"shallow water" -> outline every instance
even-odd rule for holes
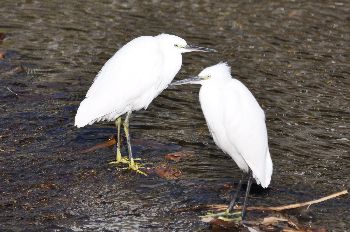
[[[163,230],[170,231],[209,230],[208,225],[199,221],[199,212],[180,212],[176,209],[193,205],[227,203],[230,194],[223,186],[227,183],[237,182],[241,175],[235,164],[215,146],[209,134],[199,106],[197,85],[165,90],[146,110],[132,114],[131,128],[135,155],[156,165],[164,161],[164,154],[184,150],[195,151],[195,158],[175,165],[184,172],[181,179],[169,181],[153,175],[144,177],[117,170],[108,164],[114,157],[114,151],[107,148],[81,155],[81,150],[106,140],[115,130],[112,123],[100,123],[81,129],[73,127],[75,113],[95,75],[107,59],[120,47],[132,38],[142,35],[154,35],[164,32],[176,34],[193,43],[218,49],[218,54],[193,53],[184,55],[184,65],[176,79],[182,79],[220,61],[226,61],[231,65],[234,76],[248,86],[266,112],[270,148],[274,164],[274,172],[270,189],[252,191],[250,205],[279,205],[314,199],[350,187],[350,157],[349,152],[350,92],[350,45],[350,4],[346,1],[236,1],[223,1],[216,3],[209,1],[176,2],[155,0],[142,4],[138,1],[66,1],[2,0],[0,4],[0,31],[7,36],[0,44],[0,50],[6,52],[5,59],[0,60],[0,107],[0,177],[0,227],[1,231],[40,230],[76,231],[89,230],[94,231],[133,230],[152,231]],[[308,210],[297,210],[289,213],[304,224],[323,227],[336,231],[350,230],[350,200],[348,196],[311,206]]]

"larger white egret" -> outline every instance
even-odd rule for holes
[[[245,216],[246,202],[250,189],[253,176],[257,183],[266,188],[270,184],[273,168],[273,166],[269,151],[267,132],[265,121],[265,114],[252,94],[241,82],[231,77],[230,68],[226,63],[221,63],[204,69],[198,76],[191,78],[175,82],[171,85],[192,84],[201,84],[199,99],[208,127],[215,142],[225,153],[229,154],[236,163],[240,169],[249,174],[249,178],[242,212],[242,219]],[[228,213],[232,211],[237,199],[242,183],[242,179],[238,186],[237,191],[232,200],[228,209]]]
[[[125,45],[110,58],[101,69],[87,93],[85,99],[81,102],[75,117],[75,124],[78,128],[93,124],[95,122],[106,120],[110,121],[114,120],[118,131],[116,161],[112,162],[116,164],[121,163],[127,163],[132,170],[142,173],[139,169],[140,166],[133,159],[129,133],[129,120],[132,111],[146,109],[153,99],[159,95],[169,84],[173,79],[180,69],[182,64],[182,53],[194,51],[202,51],[206,52],[215,50],[194,46],[188,45],[184,39],[174,35],[165,34],[161,34],[157,36],[142,36],[134,39]],[[128,146],[129,159],[122,157],[120,149],[120,130],[122,121],[120,115],[127,114],[123,124]]]

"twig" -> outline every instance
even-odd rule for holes
[[[281,211],[285,210],[298,208],[306,206],[310,206],[310,205],[318,203],[343,195],[348,194],[348,190],[344,190],[339,192],[314,200],[301,203],[297,203],[288,205],[285,205],[273,207],[263,207],[257,206],[259,207],[250,206],[252,207],[247,207],[247,210],[254,211]],[[206,209],[215,210],[219,211],[226,210],[228,206],[223,204],[218,204],[216,205],[208,205],[205,207]],[[243,207],[239,206],[234,208],[236,209],[240,209]]]
[[[6,89],[15,95],[17,96],[15,97],[19,97],[19,95],[13,91],[8,87],[3,87]]]

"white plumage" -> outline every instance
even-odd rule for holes
[[[226,63],[221,63],[204,69],[197,77],[173,83],[176,84],[182,84],[186,83],[201,84],[199,96],[201,107],[210,131],[215,142],[224,152],[230,155],[237,164],[244,172],[248,172],[250,168],[255,179],[262,187],[266,188],[270,184],[273,167],[269,151],[267,132],[265,122],[265,116],[263,111],[250,91],[239,81],[231,77],[230,68]]]
[[[146,109],[153,99],[159,95],[170,83],[181,68],[182,62],[182,53],[194,51],[216,51],[211,49],[188,45],[184,39],[173,35],[163,34],[156,36],[142,36],[132,40],[115,53],[113,57],[109,59],[99,72],[87,93],[85,98],[81,103],[75,117],[75,126],[82,127],[92,124],[97,121],[106,120],[110,121],[114,120],[117,128],[117,150],[116,161],[110,162],[113,164],[129,164],[129,168],[141,174],[147,175],[139,169],[143,166],[134,161],[131,148],[129,129],[129,121],[132,111]],[[122,121],[120,116],[127,113],[123,125],[128,147],[129,158],[123,158],[121,154],[121,127]]]
[[[161,93],[173,79],[181,67],[182,63],[182,57],[181,53],[192,50],[187,49],[187,45],[186,41],[179,37],[172,35],[163,34],[156,36],[142,36],[135,39],[126,44],[109,59],[99,72],[92,85],[88,91],[85,98],[81,103],[78,109],[75,119],[75,126],[80,127],[102,120],[114,120],[125,113],[145,108],[146,109],[153,99]]]

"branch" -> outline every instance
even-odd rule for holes
[[[12,93],[17,97],[19,97],[19,95],[8,87],[3,87],[6,89],[10,92]]]
[[[247,207],[247,210],[254,211],[281,211],[285,210],[298,208],[306,206],[310,206],[310,205],[318,203],[343,195],[348,194],[348,190],[344,190],[340,192],[339,192],[314,200],[301,203],[297,203],[288,205],[285,205],[273,207],[257,207],[251,206],[253,207]],[[216,205],[208,205],[205,207],[206,209],[215,210],[219,211],[226,210],[228,206],[223,204],[218,204]],[[236,209],[240,209],[243,207],[239,206],[234,208]]]

